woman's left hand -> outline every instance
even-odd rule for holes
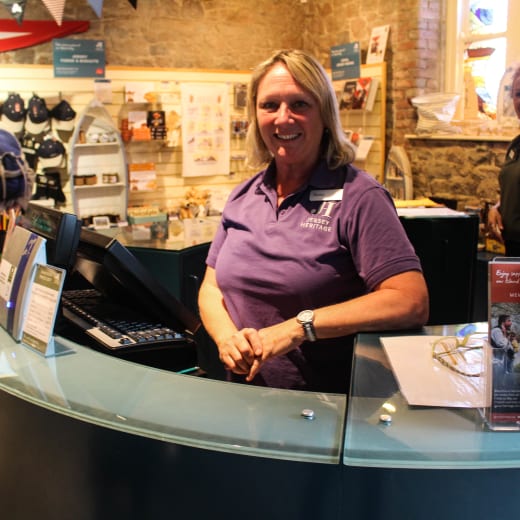
[[[303,343],[302,327],[294,320],[288,320],[272,326],[261,329],[258,332],[262,347],[262,356],[256,356],[251,366],[248,374],[245,380],[251,381],[258,373],[262,365],[267,359],[281,355],[291,351]]]

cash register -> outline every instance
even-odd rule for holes
[[[48,263],[67,269],[67,274],[55,333],[69,338],[105,353],[129,360],[174,371],[198,371],[194,335],[200,325],[198,317],[161,285],[130,251],[114,238],[81,227],[81,223],[74,215],[31,202],[20,222],[25,227],[45,237]]]

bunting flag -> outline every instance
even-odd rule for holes
[[[86,32],[89,28],[90,23],[87,21],[64,21],[61,25],[57,25],[55,21],[26,21],[19,25],[15,20],[0,20],[0,52],[5,52],[40,44],[56,38],[62,38],[68,35]]]
[[[44,4],[49,11],[53,17],[57,24],[61,26],[62,22],[65,5],[65,0],[42,0]]]
[[[20,24],[23,22],[26,0],[0,0],[0,2],[11,14],[14,19]]]
[[[93,9],[99,19],[102,15],[103,5],[103,0],[88,0],[89,6]]]
[[[137,9],[137,0],[129,0],[129,3],[135,8],[133,9]]]

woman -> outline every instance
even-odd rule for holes
[[[520,134],[511,143],[506,153],[506,160],[499,173],[500,198],[496,205],[491,208],[488,213],[488,230],[493,237],[504,243],[506,255],[520,257]],[[513,100],[513,104],[517,117],[520,118],[520,67],[513,73],[511,93]]]
[[[424,324],[428,315],[428,294],[418,259],[401,226],[390,196],[373,178],[350,165],[355,153],[341,127],[335,94],[326,72],[315,59],[300,50],[279,51],[253,71],[248,93],[249,125],[247,139],[249,163],[268,167],[235,189],[226,204],[220,227],[208,253],[206,274],[199,295],[200,312],[204,326],[217,345],[220,358],[233,379],[272,387],[334,392],[348,392],[353,336],[357,332],[419,327]]]

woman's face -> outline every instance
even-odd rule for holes
[[[517,117],[520,118],[520,76],[518,77],[517,77],[513,83],[512,88],[512,94],[513,104]]]
[[[278,167],[287,166],[297,166],[299,173],[306,173],[308,169],[313,167],[318,159],[324,127],[317,100],[307,91],[297,84],[285,66],[278,62],[267,73],[258,84],[256,112],[259,129],[262,138],[267,147],[274,157]]]

